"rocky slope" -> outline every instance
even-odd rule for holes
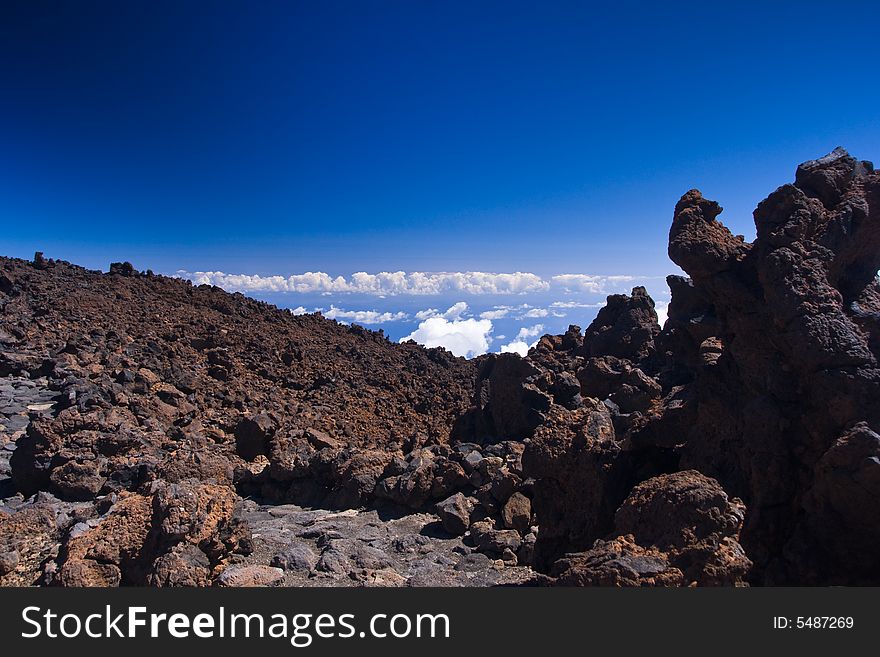
[[[677,203],[668,254],[691,278],[669,277],[672,299],[663,331],[645,289],[612,296],[589,327],[542,338],[526,359],[510,353],[465,361],[442,350],[392,344],[381,334],[308,315],[296,317],[261,302],[114,264],[107,275],[36,256],[33,262],[0,259],[0,519],[0,584],[95,585],[469,585],[524,584],[651,586],[774,584],[877,584],[880,574],[872,549],[880,533],[880,388],[880,283],[880,178],[870,165],[839,151],[798,167],[795,183],[778,188],[755,212],[757,239],[750,245],[716,221],[722,208],[691,190]]]
[[[467,583],[469,570],[455,570],[460,560],[485,566],[484,584],[523,580],[529,572],[496,574],[515,563],[532,517],[516,516],[521,532],[490,529],[478,560],[458,537],[468,529],[479,504],[466,500],[467,519],[460,520],[459,491],[477,492],[497,519],[522,480],[515,473],[523,445],[504,442],[483,446],[449,443],[450,426],[468,408],[479,364],[412,344],[392,344],[379,332],[344,326],[315,315],[297,316],[242,296],[136,271],[128,264],[114,264],[107,275],[36,256],[34,262],[0,259],[0,366],[4,444],[0,489],[0,584],[114,585],[118,584],[207,585],[233,563],[251,564],[250,553],[264,555],[265,541],[253,540],[250,528],[272,523],[271,505],[298,504],[330,509],[381,508],[384,516],[434,510],[434,505],[449,498],[439,510],[397,537],[414,541],[423,564],[414,569],[407,559],[374,560],[371,574],[356,564],[364,528],[352,526],[344,544],[335,532],[307,549],[344,555],[346,559],[320,559],[304,572],[306,581],[406,582],[434,568],[436,581]],[[434,529],[446,537],[443,548],[425,550]],[[262,507],[242,503],[243,497],[260,500]],[[296,533],[303,529],[295,522],[285,530]]]

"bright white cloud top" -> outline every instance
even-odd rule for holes
[[[520,329],[517,335],[517,339],[522,340],[531,337],[535,337],[539,336],[543,333],[544,329],[544,324],[537,324],[531,327],[524,327]]]
[[[402,342],[412,340],[427,347],[444,347],[457,356],[473,357],[486,353],[489,348],[493,326],[491,320],[479,319],[459,319],[450,321],[442,317],[431,317],[421,322],[416,330],[399,340]]]
[[[609,294],[621,289],[625,289],[638,281],[651,280],[654,277],[639,277],[628,275],[615,275],[609,276],[582,274],[562,274],[551,277],[550,282],[554,287],[558,287],[568,292],[583,292],[595,294]]]
[[[527,355],[529,350],[537,344],[537,339],[529,344],[526,339],[536,337],[542,334],[544,330],[544,324],[537,324],[531,327],[522,327],[513,341],[500,347],[500,353],[507,353],[509,352],[516,353],[523,357]]]
[[[516,353],[523,357],[526,357],[531,346],[525,342],[520,340],[516,340],[508,344],[501,346],[500,353]]]

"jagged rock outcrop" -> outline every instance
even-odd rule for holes
[[[670,234],[669,255],[691,278],[669,277],[672,299],[663,332],[639,331],[652,346],[622,354],[614,341],[588,349],[589,361],[555,357],[551,361],[577,373],[583,396],[596,395],[611,412],[612,435],[607,420],[600,431],[583,419],[560,411],[537,429],[524,455],[525,475],[535,477],[535,507],[540,528],[535,565],[556,574],[558,583],[636,585],[737,584],[864,584],[880,582],[880,567],[870,555],[878,537],[878,519],[873,511],[880,496],[878,321],[880,314],[880,178],[869,163],[857,161],[840,148],[828,156],[799,166],[794,183],[776,189],[755,211],[757,238],[750,244],[717,221],[722,208],[693,189],[678,202]],[[646,496],[642,487],[683,475],[686,470],[713,478],[697,487],[719,500],[737,496],[731,522],[708,533],[707,543],[696,535],[686,550],[629,521],[653,515],[664,532],[678,526],[697,527],[687,515],[700,510],[703,497],[681,495],[660,514],[656,502],[669,496]],[[559,350],[561,339],[544,341],[547,354]],[[528,359],[546,363],[545,353],[536,348]]]
[[[496,442],[500,439],[520,440],[528,436],[544,421],[546,412],[550,407],[549,382],[542,369],[513,353],[487,355],[477,377],[472,408],[458,420],[453,431],[453,439]]]
[[[729,492],[742,498],[749,508],[742,534],[743,545],[755,564],[754,580],[762,583],[845,584],[880,582],[880,566],[868,555],[876,541],[876,524],[869,514],[880,494],[880,446],[875,439],[880,420],[880,374],[878,345],[880,306],[880,175],[839,148],[826,157],[798,166],[794,184],[783,185],[757,206],[755,213],[757,237],[751,245],[734,236],[716,219],[722,208],[692,190],[678,203],[670,235],[669,256],[693,278],[687,294],[698,297],[710,322],[695,335],[711,335],[716,353],[710,360],[681,344],[672,358],[687,365],[694,377],[693,421],[682,451],[682,464],[716,477]],[[674,290],[670,318],[682,323]],[[849,500],[842,513],[841,499]]]
[[[627,359],[636,362],[644,361],[654,354],[654,340],[660,332],[654,302],[643,286],[634,287],[631,295],[614,294],[609,296],[605,306],[600,309],[596,317],[585,332],[581,350],[585,357],[602,356],[609,356]]]

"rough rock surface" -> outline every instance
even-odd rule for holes
[[[763,583],[850,584],[880,582],[880,563],[870,555],[878,536],[876,517],[869,516],[880,498],[880,446],[876,432],[880,427],[880,305],[880,177],[871,166],[838,149],[827,156],[798,166],[794,184],[783,185],[758,205],[754,215],[758,238],[751,245],[732,235],[716,218],[722,208],[692,190],[678,203],[670,235],[669,256],[692,277],[692,296],[699,298],[713,320],[704,331],[714,338],[718,355],[691,369],[695,394],[682,453],[682,464],[717,478],[728,492],[742,498],[749,508],[742,534],[743,545],[755,564],[754,579]],[[699,364],[696,354],[672,352],[672,358]]]
[[[576,372],[583,396],[602,398],[612,417],[597,422],[558,408],[534,434],[524,456],[525,475],[535,477],[537,521],[541,528],[536,548],[536,565],[559,575],[559,583],[639,585],[662,583],[865,584],[880,582],[880,567],[871,555],[878,536],[877,501],[880,497],[878,336],[880,332],[880,178],[869,163],[859,162],[840,149],[825,157],[799,166],[794,184],[781,186],[754,211],[758,238],[751,244],[732,234],[716,219],[722,208],[693,189],[679,200],[670,233],[669,254],[692,278],[669,277],[673,297],[664,331],[647,326],[628,331],[645,342],[622,351],[613,339],[600,350],[582,346],[583,364],[576,357],[578,338],[544,339],[528,358],[557,376],[560,367]],[[677,510],[654,513],[671,492],[646,497],[641,482],[654,475],[694,470],[714,479],[699,496],[676,494]],[[743,522],[742,530],[715,528],[710,543],[721,547],[710,554],[699,537],[697,512],[711,489],[720,513],[722,496],[737,496],[734,516]],[[650,323],[640,292],[629,298],[614,297],[615,315]],[[683,567],[681,548],[671,541],[683,525],[696,533],[685,542],[696,560]],[[598,320],[585,336],[613,335],[612,322]],[[592,405],[591,419],[603,415],[598,405]],[[642,524],[653,512],[658,526]]]
[[[305,584],[348,576],[354,565],[389,572],[354,582],[398,584],[412,580],[417,573],[376,564],[393,563],[355,536],[338,535],[328,545],[280,545],[251,569],[222,574],[256,547],[240,512],[243,497],[329,509],[371,508],[383,514],[414,513],[438,529],[438,551],[462,550],[434,568],[450,570],[449,584],[467,584],[479,568],[495,573],[501,561],[470,555],[477,549],[469,533],[471,521],[501,517],[502,506],[524,485],[519,471],[522,443],[496,440],[488,444],[449,444],[452,424],[468,410],[481,362],[456,358],[444,350],[389,343],[382,333],[342,325],[315,315],[297,316],[238,294],[136,271],[129,263],[114,263],[106,275],[38,255],[33,262],[0,258],[0,498],[0,584],[207,586],[275,583],[274,571],[324,573]],[[443,531],[437,516],[427,516],[436,503],[456,494],[465,496],[468,513],[454,532]],[[475,579],[484,583],[528,581],[531,571],[521,567],[518,575]],[[466,556],[464,570],[454,568]]]

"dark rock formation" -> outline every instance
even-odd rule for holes
[[[732,586],[742,584],[752,564],[737,541],[745,510],[740,500],[729,500],[717,482],[694,471],[684,471],[649,479],[636,486],[615,514],[612,535],[594,543],[591,549],[564,557],[553,565],[552,573],[561,585],[668,586]]]
[[[638,362],[649,358],[654,352],[654,340],[660,332],[654,303],[644,287],[634,287],[631,296],[617,294],[609,296],[606,304],[599,312],[585,332],[582,349],[583,355],[587,357],[598,356],[612,356]]]
[[[476,505],[476,500],[469,498],[459,492],[450,496],[436,505],[436,511],[445,530],[454,535],[462,535],[466,533],[471,524],[471,515]]]
[[[668,253],[692,278],[669,277],[672,299],[664,332],[628,329],[643,340],[643,348],[622,347],[617,338],[596,342],[596,335],[615,336],[613,320],[596,318],[601,326],[588,328],[581,353],[591,358],[582,363],[563,352],[562,339],[544,341],[529,357],[558,375],[560,366],[578,374],[582,396],[603,399],[610,418],[594,403],[587,417],[557,410],[534,434],[524,456],[525,475],[535,477],[535,508],[540,529],[534,562],[558,576],[558,583],[634,585],[735,584],[745,579],[758,584],[877,584],[880,566],[870,555],[878,537],[878,518],[873,510],[880,495],[880,369],[877,361],[880,330],[880,178],[869,163],[859,162],[841,150],[798,167],[795,183],[778,188],[754,211],[758,238],[750,245],[716,221],[722,208],[693,189],[677,203]],[[625,317],[627,327],[645,317],[646,302],[634,293],[635,311],[620,312],[627,299],[614,298],[613,318]],[[672,478],[687,474],[685,490]],[[688,537],[674,539],[686,527]]]
[[[694,377],[695,396],[691,428],[682,452],[682,464],[716,477],[729,492],[742,498],[749,508],[742,535],[743,546],[755,564],[754,580],[765,583],[846,584],[880,582],[880,565],[868,556],[877,539],[877,524],[864,514],[877,505],[880,474],[875,430],[880,426],[880,377],[877,315],[880,310],[880,175],[839,148],[828,156],[799,166],[794,184],[782,185],[755,210],[757,238],[751,245],[732,235],[716,218],[722,208],[692,190],[679,201],[670,235],[670,257],[691,275],[693,288],[686,295],[701,299],[682,306],[703,305],[710,323],[695,336],[712,335],[716,357],[709,359],[693,350],[696,340],[673,351],[673,358],[687,364]],[[669,316],[680,324],[675,291]]]

